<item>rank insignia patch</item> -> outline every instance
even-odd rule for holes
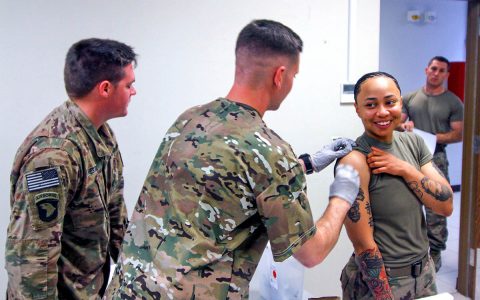
[[[46,188],[58,186],[60,183],[57,170],[53,168],[37,171],[36,171],[27,175],[26,176],[28,191],[31,192],[39,190]]]
[[[49,222],[56,219],[58,215],[58,211],[59,197],[58,193],[52,192],[46,192],[35,195],[34,201],[37,208],[39,219],[44,222]]]

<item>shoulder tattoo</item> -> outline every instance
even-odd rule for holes
[[[348,212],[347,214],[350,220],[355,223],[359,221],[361,217],[360,211],[359,202],[364,201],[365,198],[363,190],[360,188],[359,187],[359,191],[355,200]]]

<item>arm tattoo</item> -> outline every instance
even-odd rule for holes
[[[423,193],[419,187],[419,186],[418,182],[414,181],[410,181],[412,182],[407,182],[408,185],[411,190],[416,194],[419,199],[422,199]]]
[[[446,201],[452,197],[452,195],[450,191],[449,191],[447,187],[439,183],[435,182],[431,180],[427,177],[425,177],[421,179],[421,183],[422,187],[425,191],[427,193],[433,197],[437,200],[442,202]]]
[[[354,223],[355,223],[359,221],[361,216],[360,214],[359,205],[358,201],[354,201],[347,214],[349,219]]]
[[[378,249],[368,249],[363,252],[359,255],[355,256],[355,260],[363,276],[362,277],[363,281],[367,284],[375,299],[393,299],[393,295],[390,287],[388,281],[388,279],[381,254]]]
[[[364,201],[365,197],[364,193],[362,189],[363,188],[359,188],[359,191],[357,195],[356,200],[360,201]]]
[[[359,201],[363,201],[365,198],[363,190],[360,188],[356,198],[354,202],[349,210],[347,214],[350,220],[354,223],[358,222],[360,219],[361,218],[359,206]]]

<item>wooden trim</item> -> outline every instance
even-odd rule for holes
[[[479,134],[480,129],[478,116],[480,112],[480,101],[479,72],[480,68],[479,57],[479,52],[480,0],[470,0],[468,4],[467,29],[467,55],[466,64],[464,129],[462,175],[461,207],[460,216],[460,233],[457,288],[458,292],[475,300],[476,268],[476,250],[478,243],[478,234],[479,228],[475,228],[475,224],[479,217],[479,188],[480,183],[479,158],[479,154],[474,152],[474,147],[475,135]]]

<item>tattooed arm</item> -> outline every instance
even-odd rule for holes
[[[425,206],[431,209],[436,213],[445,216],[451,215],[453,208],[453,192],[448,182],[437,168],[430,162],[424,165],[418,170],[407,162],[399,159],[396,157],[375,147],[372,147],[372,152],[368,155],[367,160],[368,165],[374,174],[385,173],[403,177],[411,189]]]
[[[375,300],[376,299],[393,299],[393,295],[390,288],[383,261],[382,256],[374,239],[373,234],[373,221],[370,204],[368,189],[370,178],[370,171],[364,155],[356,151],[354,151],[349,154],[340,160],[340,163],[346,163],[352,165],[359,172],[360,178],[360,188],[356,199],[349,211],[345,220],[345,226],[348,235],[353,245],[355,253],[355,260],[362,274],[362,279],[368,286]]]

